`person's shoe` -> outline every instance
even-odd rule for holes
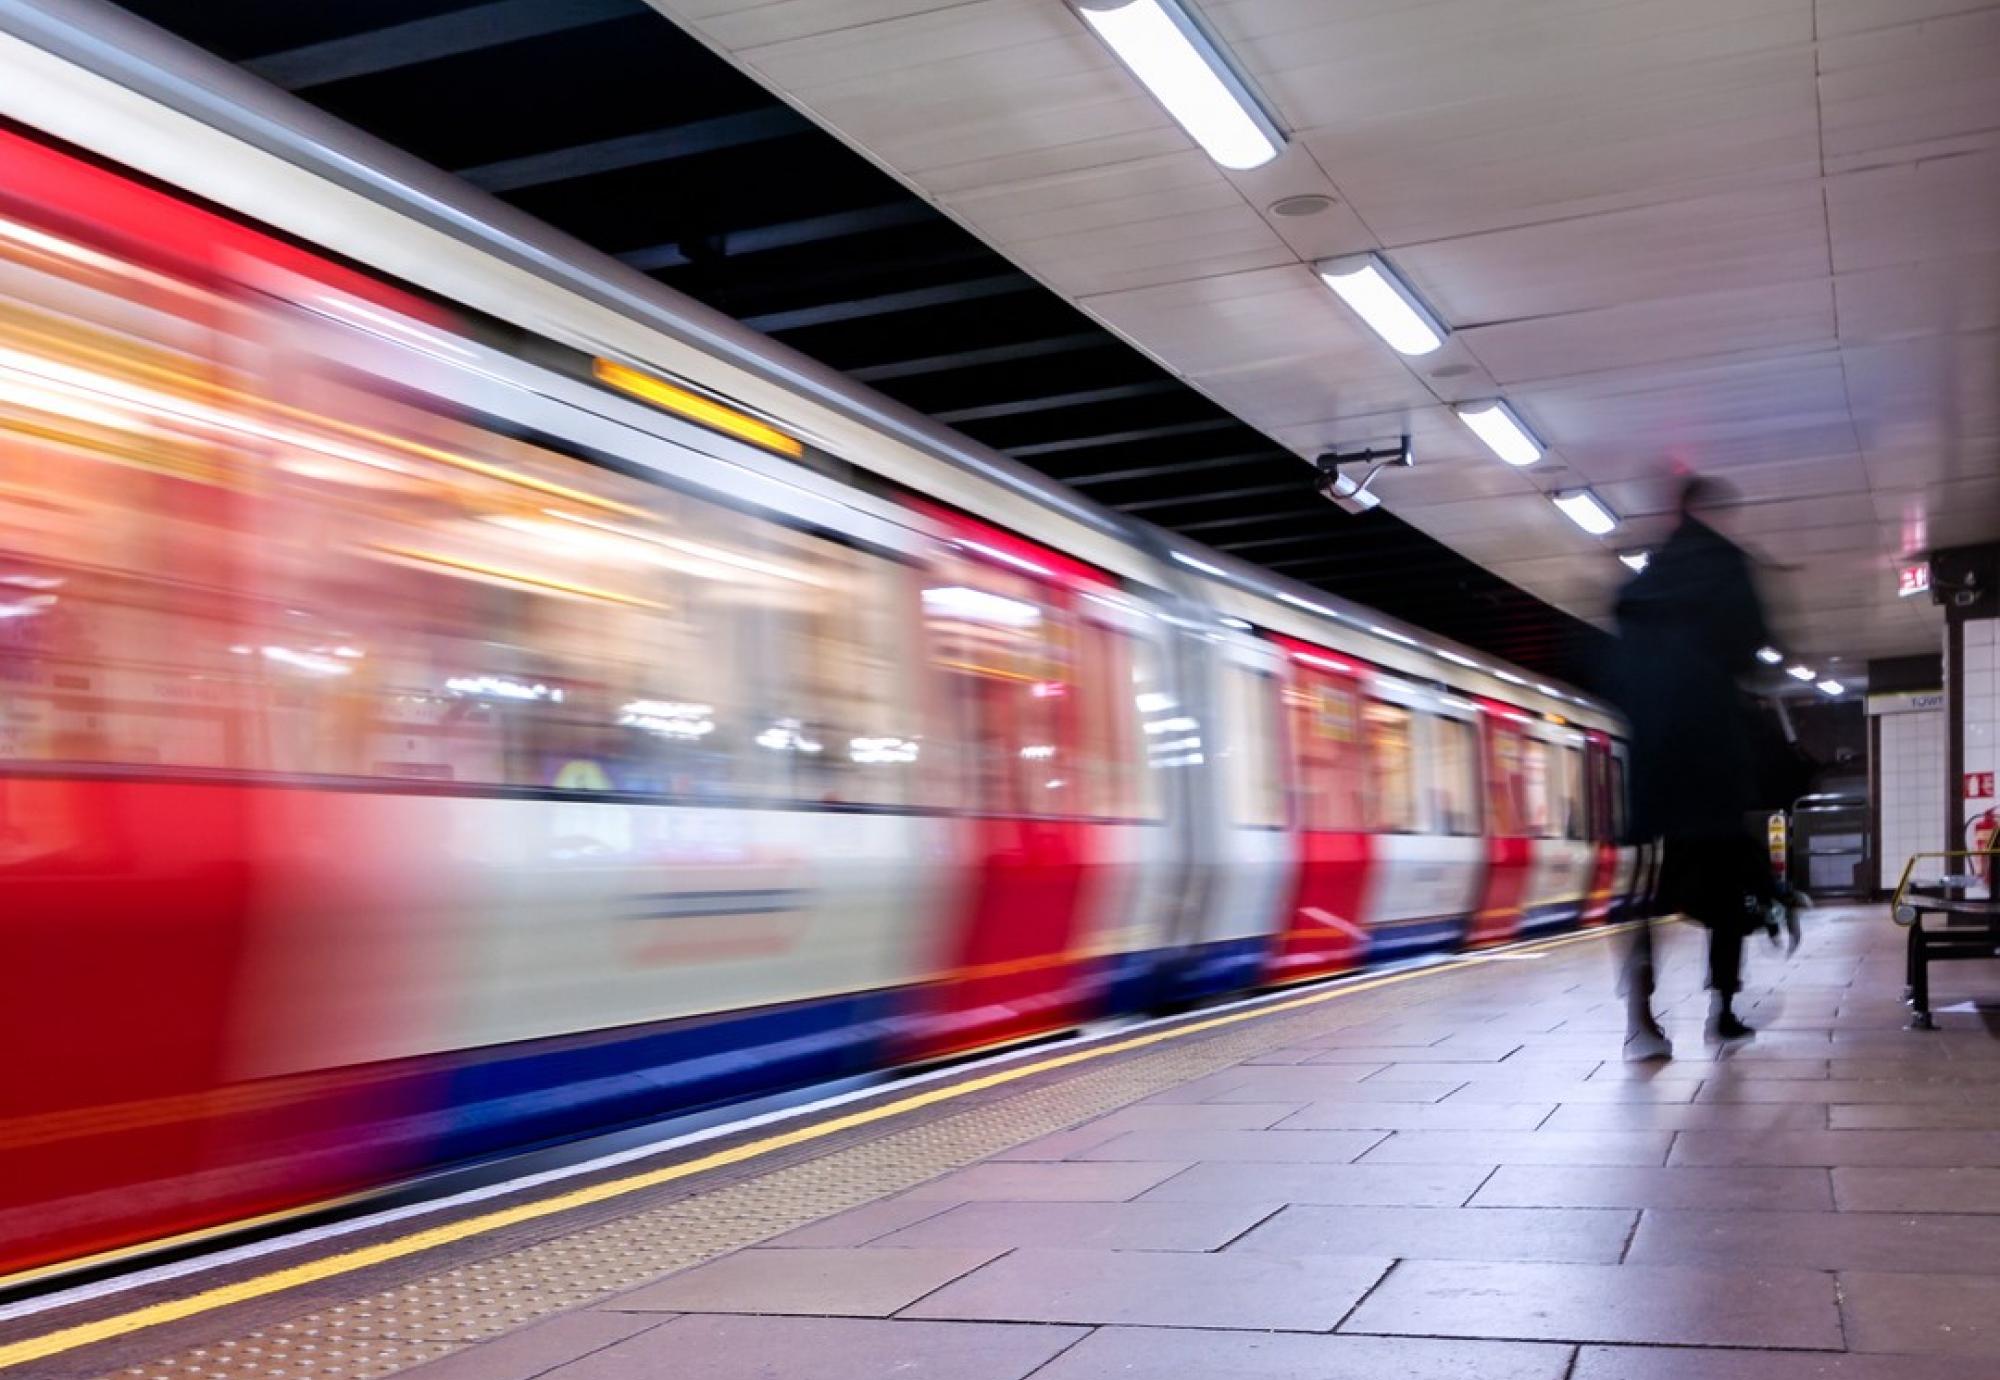
[[[1711,1025],[1713,1037],[1724,1042],[1752,1038],[1756,1032],[1737,1017],[1733,1011],[1725,1009],[1716,1016]]]
[[[1672,1059],[1672,1046],[1670,1040],[1657,1024],[1637,1028],[1629,1035],[1625,1045],[1625,1057],[1632,1062]]]

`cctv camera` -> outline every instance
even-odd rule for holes
[[[1379,506],[1381,499],[1366,487],[1367,481],[1334,471],[1325,475],[1319,487],[1320,494],[1348,513],[1360,514]]]
[[[1414,463],[1410,438],[1406,433],[1396,446],[1373,448],[1350,452],[1327,452],[1316,457],[1314,463],[1322,477],[1318,490],[1321,495],[1350,514],[1361,514],[1379,506],[1381,500],[1369,488],[1380,471],[1390,466],[1408,467]],[[1358,479],[1341,472],[1341,466],[1351,464],[1367,464],[1372,462],[1374,466]]]

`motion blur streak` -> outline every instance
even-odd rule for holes
[[[1022,535],[1024,509],[973,514],[933,504],[711,397],[404,291],[27,137],[0,130],[0,1010],[0,1272],[31,1272],[368,1190],[432,1167],[886,1066],[1022,1040],[1107,1015],[1610,918],[1645,881],[1638,853],[1614,847],[1622,765],[1615,722],[1585,707],[1569,716],[1391,628],[1373,635],[1230,588],[1208,563],[1169,568],[1132,546],[1122,579]]]

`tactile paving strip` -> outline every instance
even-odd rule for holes
[[[1112,1059],[962,1110],[900,1127],[891,1119],[887,1133],[743,1180],[704,1191],[253,1331],[244,1336],[111,1372],[105,1380],[374,1380],[441,1357],[554,1314],[591,1303],[903,1190],[1031,1140],[1078,1124],[1273,1049],[1301,1042],[1450,994],[1450,974],[1436,980],[1389,987]]]

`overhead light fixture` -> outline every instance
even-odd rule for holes
[[[1787,674],[1794,679],[1804,682],[1809,682],[1815,679],[1817,673],[1813,668],[1801,664],[1787,667]]]
[[[1394,273],[1379,254],[1368,253],[1316,262],[1315,272],[1377,334],[1401,354],[1416,356],[1431,353],[1442,345],[1450,332]]]
[[[1767,665],[1776,665],[1783,661],[1783,653],[1774,647],[1767,646],[1759,649],[1756,653],[1757,659]]]
[[[1552,501],[1570,520],[1591,535],[1605,535],[1617,527],[1617,518],[1587,488],[1552,494]]]
[[[1179,124],[1219,165],[1234,170],[1250,170],[1271,161],[1285,146],[1285,137],[1217,45],[1175,0],[1075,0],[1078,13]]]
[[[1643,572],[1650,563],[1650,553],[1645,551],[1620,552],[1617,559],[1635,573]]]
[[[1503,462],[1516,467],[1531,465],[1541,458],[1544,448],[1504,400],[1493,400],[1461,404],[1454,406],[1455,413]]]
[[[1844,686],[1841,682],[1831,679],[1818,681],[1817,687],[1821,692],[1829,696],[1838,696],[1844,692]]]

